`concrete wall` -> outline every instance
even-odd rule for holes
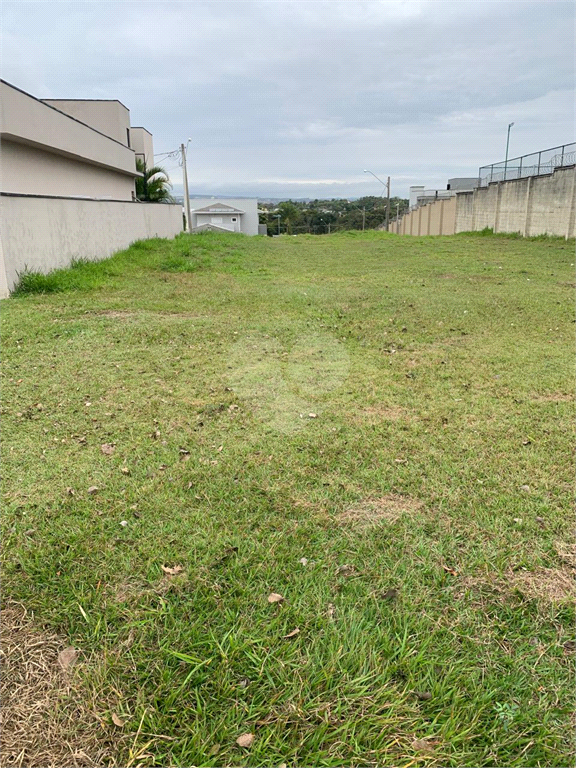
[[[190,200],[191,208],[191,228],[197,227],[195,210],[219,203],[244,211],[243,215],[239,217],[241,226],[241,230],[244,234],[251,235],[258,235],[258,227],[259,221],[257,199],[245,198],[227,199],[217,198],[211,198],[197,199],[193,198]],[[226,224],[221,224],[217,226],[226,226]]]
[[[44,150],[24,144],[3,140],[1,146],[2,191],[23,194],[41,194],[57,196],[78,196],[127,200],[131,200],[135,186],[133,177],[109,169],[85,163],[79,160],[48,152]]]
[[[111,169],[129,176],[133,179],[136,175],[134,151],[126,146],[127,139],[122,143],[67,115],[57,109],[2,81],[0,81],[0,100],[2,107],[0,119],[0,132],[3,140],[35,147],[54,154],[79,160],[85,163]],[[37,194],[52,194],[48,189],[36,189]],[[9,181],[13,187],[14,178]],[[91,194],[87,189],[83,194]]]
[[[130,114],[128,108],[116,100],[78,100],[56,99],[42,99],[44,103],[50,105],[123,144],[128,147],[128,133],[130,126]]]
[[[456,215],[456,196],[451,198],[439,200],[422,206],[405,214],[392,231],[396,231],[398,234],[425,235],[443,235],[454,234]]]
[[[559,168],[550,174],[492,183],[486,187],[477,188],[472,192],[460,192],[453,198],[422,206],[405,215],[394,229],[398,234],[425,235],[450,234],[467,231],[480,231],[489,227],[495,232],[521,233],[524,237],[545,234],[567,237],[575,237],[576,199],[576,167]]]
[[[73,258],[102,259],[140,239],[155,237],[173,237],[182,230],[182,213],[179,205],[137,203],[2,195],[0,199],[2,208],[1,252],[4,262],[0,267],[0,286],[3,269],[8,290],[12,289],[18,278],[18,272],[28,269],[44,272],[69,265]]]
[[[487,227],[497,232],[519,233],[525,236],[533,236],[547,234],[568,237],[575,237],[575,218],[576,166],[561,168],[549,174],[493,183],[477,189],[473,193],[457,194],[456,232],[467,231],[479,231]]]
[[[468,192],[457,193],[456,199],[455,232],[468,231],[473,231],[474,193],[470,191]]]

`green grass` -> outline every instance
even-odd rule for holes
[[[84,263],[48,276],[24,276],[16,296],[3,302],[4,596],[24,602],[42,624],[64,634],[88,662],[81,669],[89,700],[116,750],[118,765],[149,766],[293,765],[564,766],[575,762],[572,732],[573,664],[564,644],[573,638],[573,601],[537,595],[529,586],[569,572],[561,553],[572,539],[570,446],[573,438],[573,242],[477,236],[404,238],[378,233],[345,233],[327,237],[250,238],[212,234],[142,242],[100,264]],[[361,523],[352,510],[382,510],[385,517]],[[255,734],[250,750],[236,746],[238,735]],[[165,576],[161,566],[184,568],[176,577]],[[285,603],[269,605],[270,592],[282,593]],[[111,724],[112,712],[127,721],[122,729]],[[431,751],[419,752],[415,739],[427,740]],[[102,444],[115,444],[113,456],[102,453]]]

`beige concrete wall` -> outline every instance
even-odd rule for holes
[[[95,197],[130,201],[135,187],[133,178],[112,170],[88,164],[75,159],[52,153],[27,145],[4,140],[1,144],[2,191],[11,193]]]
[[[575,237],[576,181],[576,167],[558,169],[551,174],[494,183],[486,187],[478,188],[471,194],[458,194],[457,199],[456,232],[469,231],[479,231],[488,227],[497,232],[519,233],[525,236],[534,236],[545,234],[567,237]]]
[[[152,134],[143,127],[130,127],[130,141],[132,149],[135,151],[136,156],[144,157],[147,167],[150,168],[154,165],[153,140]]]
[[[42,99],[43,102],[54,107],[123,144],[128,146],[128,133],[130,126],[130,114],[128,108],[116,100],[78,100],[56,99]]]
[[[435,201],[410,212],[403,216],[399,226],[399,233],[425,236],[430,235],[445,235],[454,234],[456,218],[456,197]]]
[[[0,119],[0,132],[3,140],[25,144],[101,167],[109,168],[135,178],[135,152],[126,146],[126,139],[122,143],[106,136],[44,103],[4,82],[0,82],[0,101],[2,108]],[[44,190],[35,190],[39,194],[49,194]]]
[[[8,289],[12,289],[20,272],[26,268],[44,272],[68,265],[73,258],[102,259],[140,239],[155,237],[173,237],[182,230],[182,210],[180,205],[115,202],[2,195],[0,199],[2,220],[1,241]]]
[[[473,230],[474,192],[457,193],[456,199],[455,232],[469,231]]]

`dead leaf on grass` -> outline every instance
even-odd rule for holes
[[[74,496],[75,494],[75,492],[73,488],[71,487],[67,487],[66,490],[67,494],[71,496]]]
[[[236,743],[243,748],[249,748],[252,744],[254,740],[254,735],[250,733],[245,733],[236,739]]]
[[[99,489],[97,486],[90,486],[87,491],[88,494],[93,495],[97,493]]]
[[[122,467],[121,469],[121,473],[124,475],[129,476],[130,474],[130,469],[127,467]]]
[[[185,569],[180,565],[176,565],[172,567],[168,567],[164,565],[161,566],[163,572],[168,576],[172,576],[176,575],[180,573]]]
[[[125,725],[125,721],[115,713],[112,713],[111,717],[112,721],[116,726],[121,728]]]
[[[285,598],[282,595],[278,593],[270,593],[267,599],[270,604],[278,603],[283,602]]]
[[[292,638],[296,636],[300,633],[300,628],[296,628],[284,636],[283,635],[283,639],[288,639]]]
[[[219,752],[221,748],[221,744],[214,744],[208,752],[208,757],[216,756]]]
[[[390,588],[381,595],[382,600],[391,602],[397,598],[399,594],[399,590],[395,588]]]
[[[107,456],[113,455],[113,454],[115,450],[115,445],[106,443],[101,445],[101,452],[105,455],[109,455]]]
[[[59,652],[58,657],[58,663],[62,669],[62,670],[66,672],[70,670],[75,663],[77,659],[77,651],[74,647],[70,646]]]
[[[458,576],[458,572],[454,569],[450,567],[443,564],[442,567],[444,571],[456,577]]]
[[[412,748],[417,751],[424,752],[432,752],[434,749],[433,745],[425,739],[414,739],[411,744]]]

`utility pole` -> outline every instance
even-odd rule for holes
[[[386,189],[387,191],[386,223],[385,226],[387,231],[389,231],[389,221],[390,199],[390,176],[387,177],[387,183],[385,184],[378,176],[368,169],[364,169],[364,173],[368,173],[375,177]]]
[[[187,171],[187,148],[182,142],[181,146],[181,150],[183,170],[184,192],[185,200],[187,223],[187,229],[189,233],[191,230],[191,222],[190,203],[188,182]]]
[[[386,220],[386,231],[389,231],[389,227],[390,215],[389,216],[390,208],[390,176],[388,176],[387,179],[387,197]]]

